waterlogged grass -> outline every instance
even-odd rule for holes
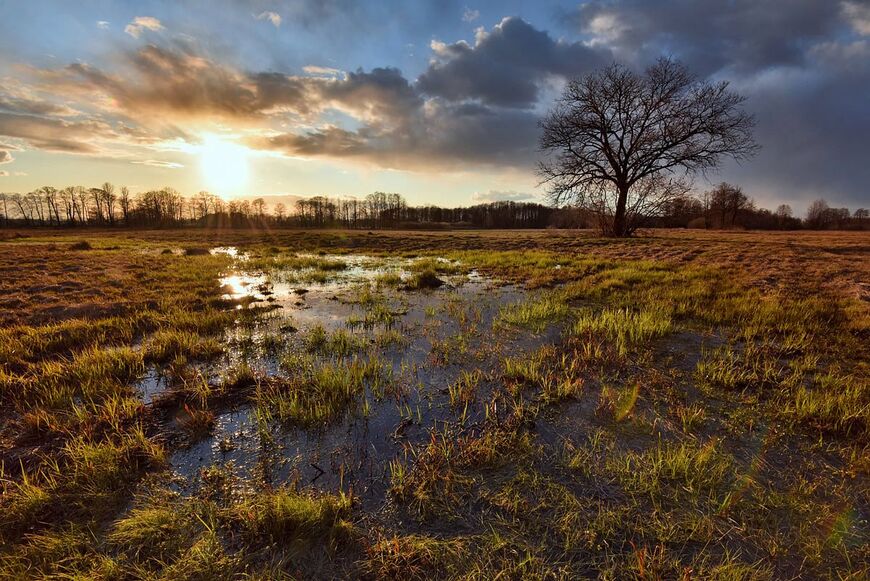
[[[299,549],[310,549],[314,543],[323,543],[330,547],[350,536],[353,527],[345,520],[349,515],[353,499],[345,495],[316,497],[303,495],[286,490],[277,490],[271,493],[253,496],[233,507],[232,518],[241,525],[243,537],[251,544],[262,542],[279,543]]]
[[[230,231],[93,236],[87,250],[69,250],[81,237],[51,236],[5,242],[0,261],[23,276],[0,282],[0,399],[0,577],[92,579],[330,578],[441,579],[587,578],[680,579],[865,578],[870,571],[866,497],[870,427],[867,336],[870,314],[861,293],[863,242],[807,237],[688,233],[623,241],[590,239],[571,233],[253,233]],[[296,475],[280,482],[238,481],[232,465],[207,466],[183,496],[169,490],[169,454],[218,430],[217,417],[236,406],[253,406],[260,443],[256,463],[283,453],[281,438],[362,437],[351,457],[298,457],[333,473],[318,482]],[[218,281],[236,269],[299,284],[340,282],[356,258],[339,256],[345,252],[377,254],[365,268],[401,264],[405,275],[389,270],[335,297],[354,313],[337,331],[314,325],[279,333],[284,315],[225,301]],[[494,312],[462,295],[459,274],[473,270],[535,291]],[[167,397],[145,406],[135,387],[140,378],[156,368],[171,382]],[[163,253],[166,249],[239,245],[237,254]],[[437,286],[436,278],[458,288],[417,294],[404,291]],[[424,305],[422,329],[403,320]]]
[[[434,289],[443,285],[444,281],[438,277],[437,271],[433,269],[427,269],[414,272],[405,282],[405,287],[409,290]]]
[[[536,332],[541,332],[549,325],[565,319],[569,313],[569,306],[564,295],[557,293],[548,293],[538,298],[505,307],[500,311],[498,321],[499,323],[528,328]]]
[[[270,280],[287,284],[310,284],[323,285],[341,278],[343,274],[348,268],[348,263],[340,259],[317,256],[301,255],[292,256],[283,255],[275,257],[258,257],[244,262],[245,269],[250,272],[263,272],[267,274]]]
[[[311,328],[305,336],[305,345],[309,351],[335,357],[344,357],[368,348],[369,343],[365,338],[341,327],[329,333],[319,324]]]
[[[164,363],[168,362],[179,357],[183,357],[187,359],[207,359],[215,357],[223,351],[222,345],[216,338],[202,337],[195,333],[176,330],[159,330],[151,336],[146,348],[148,358],[155,362]]]
[[[670,317],[665,313],[655,310],[648,310],[632,311],[625,309],[604,309],[598,312],[587,310],[580,313],[574,323],[571,330],[576,335],[598,337],[603,337],[615,344],[619,354],[624,355],[632,348],[638,345],[666,335],[673,330],[673,325]]]
[[[289,353],[282,362],[283,367],[291,371],[292,376],[287,379],[264,381],[259,384],[255,396],[255,402],[272,417],[280,421],[310,427],[320,427],[335,419],[347,410],[355,408],[360,402],[362,394],[368,389],[377,397],[383,397],[385,391],[392,382],[392,368],[377,358],[364,359],[354,358],[342,361],[319,361],[309,357]]]
[[[92,534],[85,529],[71,528],[30,534],[27,550],[0,559],[0,574],[5,578],[27,578],[35,575],[56,578],[111,579],[208,579],[244,577],[253,574],[258,578],[277,578],[293,572],[316,576],[325,572],[323,566],[311,566],[306,558],[316,556],[315,561],[333,560],[341,549],[353,547],[355,531],[348,519],[353,501],[349,495],[316,495],[300,493],[286,488],[278,488],[267,493],[226,495],[219,493],[212,497],[183,499],[165,490],[152,491],[136,499],[132,508],[106,527],[105,543],[94,545]],[[264,561],[262,550],[270,546],[273,558]],[[341,576],[338,568],[329,576]]]
[[[414,517],[424,521],[435,517],[448,519],[455,518],[455,510],[470,498],[481,477],[480,470],[496,468],[508,462],[516,462],[531,455],[535,450],[534,440],[522,426],[528,411],[525,407],[515,408],[510,416],[500,421],[493,417],[480,435],[464,435],[455,433],[446,427],[443,431],[431,430],[428,442],[418,448],[410,448],[404,461],[396,459],[390,463],[391,493],[395,499],[405,505]]]

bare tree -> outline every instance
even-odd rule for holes
[[[110,224],[114,225],[115,219],[115,207],[117,200],[114,185],[106,181],[101,187],[101,198],[102,202],[105,206],[105,214]]]
[[[694,175],[717,167],[725,157],[744,159],[752,155],[757,147],[752,137],[754,119],[739,109],[745,98],[729,90],[727,82],[713,83],[698,80],[679,62],[664,57],[640,75],[619,63],[568,83],[559,102],[542,122],[541,148],[547,155],[538,168],[543,183],[549,186],[551,200],[556,204],[576,203],[600,214],[604,233],[616,236],[630,236],[646,217],[657,214],[672,197],[683,193]]]
[[[263,198],[255,198],[251,203],[252,208],[255,215],[262,219],[265,214],[266,204]]]
[[[95,213],[96,221],[101,224],[104,220],[103,207],[102,203],[104,194],[104,191],[100,188],[95,187],[88,190],[91,196]]]
[[[730,184],[726,182],[722,182],[706,195],[709,202],[709,208],[718,218],[718,227],[724,228],[736,226],[738,216],[742,211],[754,207],[754,203],[746,196],[740,187]]]
[[[3,210],[3,222],[4,226],[8,226],[9,221],[9,217],[8,204],[9,194],[4,193],[0,193],[0,202],[2,202]]]
[[[132,202],[129,190],[126,186],[120,188],[119,198],[118,199],[122,214],[125,225],[129,223],[129,216],[131,208]]]
[[[285,220],[287,212],[286,205],[280,202],[275,205],[273,209],[273,213],[278,223],[282,225]]]
[[[809,228],[816,229],[822,229],[826,224],[830,208],[827,201],[823,199],[819,199],[812,202],[807,209],[806,223]]]

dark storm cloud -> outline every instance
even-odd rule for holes
[[[707,74],[724,67],[746,70],[756,70],[779,65],[793,65],[803,63],[807,48],[815,42],[827,37],[844,24],[840,4],[831,0],[666,0],[617,0],[613,1],[593,0],[583,4],[569,15],[583,31],[593,36],[599,44],[607,45],[626,58],[648,61],[663,53],[678,57],[698,73]]]
[[[660,0],[591,0],[569,14],[576,26],[591,37],[594,45],[610,47],[619,58],[640,67],[662,53],[682,59],[696,74],[729,80],[738,91],[747,96],[746,108],[759,120],[755,138],[763,147],[758,157],[740,167],[728,166],[721,177],[737,180],[763,203],[765,198],[803,200],[827,195],[832,202],[854,206],[870,205],[870,167],[865,160],[870,147],[870,31],[870,3],[866,0],[837,1],[827,0]]]
[[[610,59],[609,51],[593,49],[579,42],[556,41],[546,32],[535,28],[520,18],[505,18],[489,32],[479,31],[473,46],[463,40],[452,44],[432,43],[436,58],[418,80],[418,86],[427,94],[452,100],[477,99],[488,104],[509,107],[533,107],[537,101],[541,83],[549,76],[574,76],[589,72]]]
[[[344,80],[310,80],[319,86],[319,97],[364,118],[384,120],[398,120],[411,114],[422,106],[424,102],[398,68],[376,68],[369,72],[360,71],[349,73]]]
[[[521,166],[530,167],[537,137],[537,116],[525,111],[497,110],[478,105],[458,105],[440,101],[429,101],[426,105],[411,112],[397,126],[388,128],[378,124],[371,124],[354,131],[331,126],[302,134],[286,133],[269,137],[251,139],[249,143],[252,147],[278,150],[293,156],[342,158],[364,161],[383,167],[399,169],[454,169],[472,164],[488,166]]]
[[[815,48],[807,57],[809,66],[802,69],[782,69],[769,72],[746,84],[743,90],[748,97],[748,105],[758,118],[757,140],[765,146],[753,163],[733,170],[739,179],[754,183],[782,199],[806,202],[819,197],[827,197],[832,203],[846,205],[853,208],[870,206],[870,167],[867,161],[870,150],[870,109],[867,98],[870,93],[870,43],[860,41],[844,45],[830,43]]]

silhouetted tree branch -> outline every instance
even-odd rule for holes
[[[719,166],[724,157],[743,159],[753,154],[757,147],[752,139],[753,117],[739,110],[744,98],[728,89],[728,83],[699,82],[681,63],[668,59],[661,59],[640,75],[619,63],[568,83],[560,100],[542,123],[541,149],[548,155],[539,165],[539,174],[549,189],[552,202],[557,205],[576,203],[599,214],[604,233],[616,236],[630,236],[646,217],[658,215],[669,200],[684,194],[693,175]]]

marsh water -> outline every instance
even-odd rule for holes
[[[450,429],[473,431],[486,418],[488,394],[501,380],[500,371],[505,357],[517,358],[559,339],[560,329],[551,326],[539,334],[497,323],[501,309],[528,300],[530,291],[488,278],[447,259],[385,258],[360,255],[297,255],[297,259],[309,259],[330,269],[326,274],[317,267],[253,269],[248,256],[232,247],[212,250],[233,257],[233,268],[219,280],[225,298],[235,301],[238,309],[256,309],[261,314],[231,327],[223,336],[224,354],[218,361],[195,365],[206,381],[215,382],[235,367],[243,364],[265,379],[292,376],[295,370],[286,366],[294,354],[305,354],[323,364],[340,364],[349,360],[375,358],[384,369],[390,388],[383,390],[367,385],[343,414],[322,425],[307,428],[274,419],[248,397],[217,408],[213,429],[204,437],[183,441],[169,459],[181,491],[193,491],[199,486],[203,469],[218,466],[232,473],[239,485],[296,483],[330,491],[352,489],[364,502],[382,499],[389,482],[389,461],[406,457],[410,445],[427,441],[432,431]],[[310,353],[310,334],[328,335],[339,332],[358,348],[346,353]],[[172,380],[156,367],[139,384],[144,402],[150,404],[172,389]],[[438,288],[409,289],[406,284],[423,259],[440,267]],[[450,402],[449,385],[471,377],[475,384],[473,396],[460,404]]]

